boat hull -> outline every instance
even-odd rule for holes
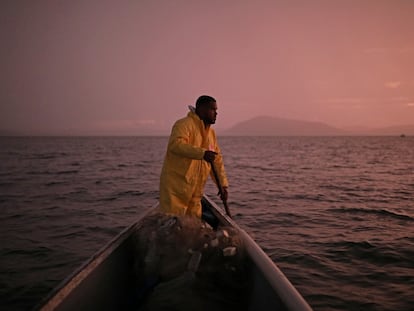
[[[152,208],[133,224],[122,232],[56,288],[35,310],[47,311],[52,310],[60,311],[73,310],[139,310],[135,302],[133,265],[134,261],[134,242],[133,235],[141,219],[147,216],[155,208]],[[205,196],[203,200],[203,206],[206,211],[206,217],[216,225],[232,226],[239,231],[246,249],[249,285],[246,310],[287,310],[304,311],[312,309],[280,270],[247,233],[228,217],[222,211],[212,200]]]

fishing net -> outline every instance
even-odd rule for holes
[[[243,309],[244,303],[243,298],[247,289],[246,268],[246,258],[242,241],[237,231],[231,227],[219,227],[215,230],[207,223],[197,218],[188,216],[174,216],[156,212],[144,218],[138,227],[134,235],[134,271],[139,290],[139,297],[141,304],[138,310],[226,310]]]

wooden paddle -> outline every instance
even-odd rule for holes
[[[213,161],[210,162],[210,163],[216,182],[219,192],[220,195],[222,199],[225,210],[227,215],[231,218],[231,214],[229,208],[225,199],[223,199],[223,194],[224,194],[222,185],[218,176],[216,168]]]

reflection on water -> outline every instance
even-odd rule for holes
[[[220,137],[220,141],[230,183],[229,205],[238,223],[248,231],[279,266],[315,310],[409,310],[414,304],[412,293],[414,286],[414,180],[414,139],[410,137],[291,137]],[[154,205],[158,198],[158,181],[168,137],[93,137],[87,138],[0,138],[0,240],[0,296],[3,310],[28,309],[84,261],[149,207]],[[205,191],[219,203],[213,183],[209,182]]]

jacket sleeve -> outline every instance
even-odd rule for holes
[[[197,159],[199,160],[203,159],[204,153],[206,149],[200,147],[196,147],[190,144],[190,140],[191,130],[186,122],[178,121],[174,125],[170,137],[169,144],[169,148],[172,153],[181,156],[193,159]]]
[[[215,149],[215,150],[218,154],[215,159],[215,161],[214,161],[218,176],[220,180],[222,188],[223,187],[228,187],[229,185],[227,177],[224,166],[224,163],[222,155],[221,150],[217,142],[216,136],[214,132],[213,133]],[[213,181],[214,180],[214,176],[212,171],[211,173]]]

